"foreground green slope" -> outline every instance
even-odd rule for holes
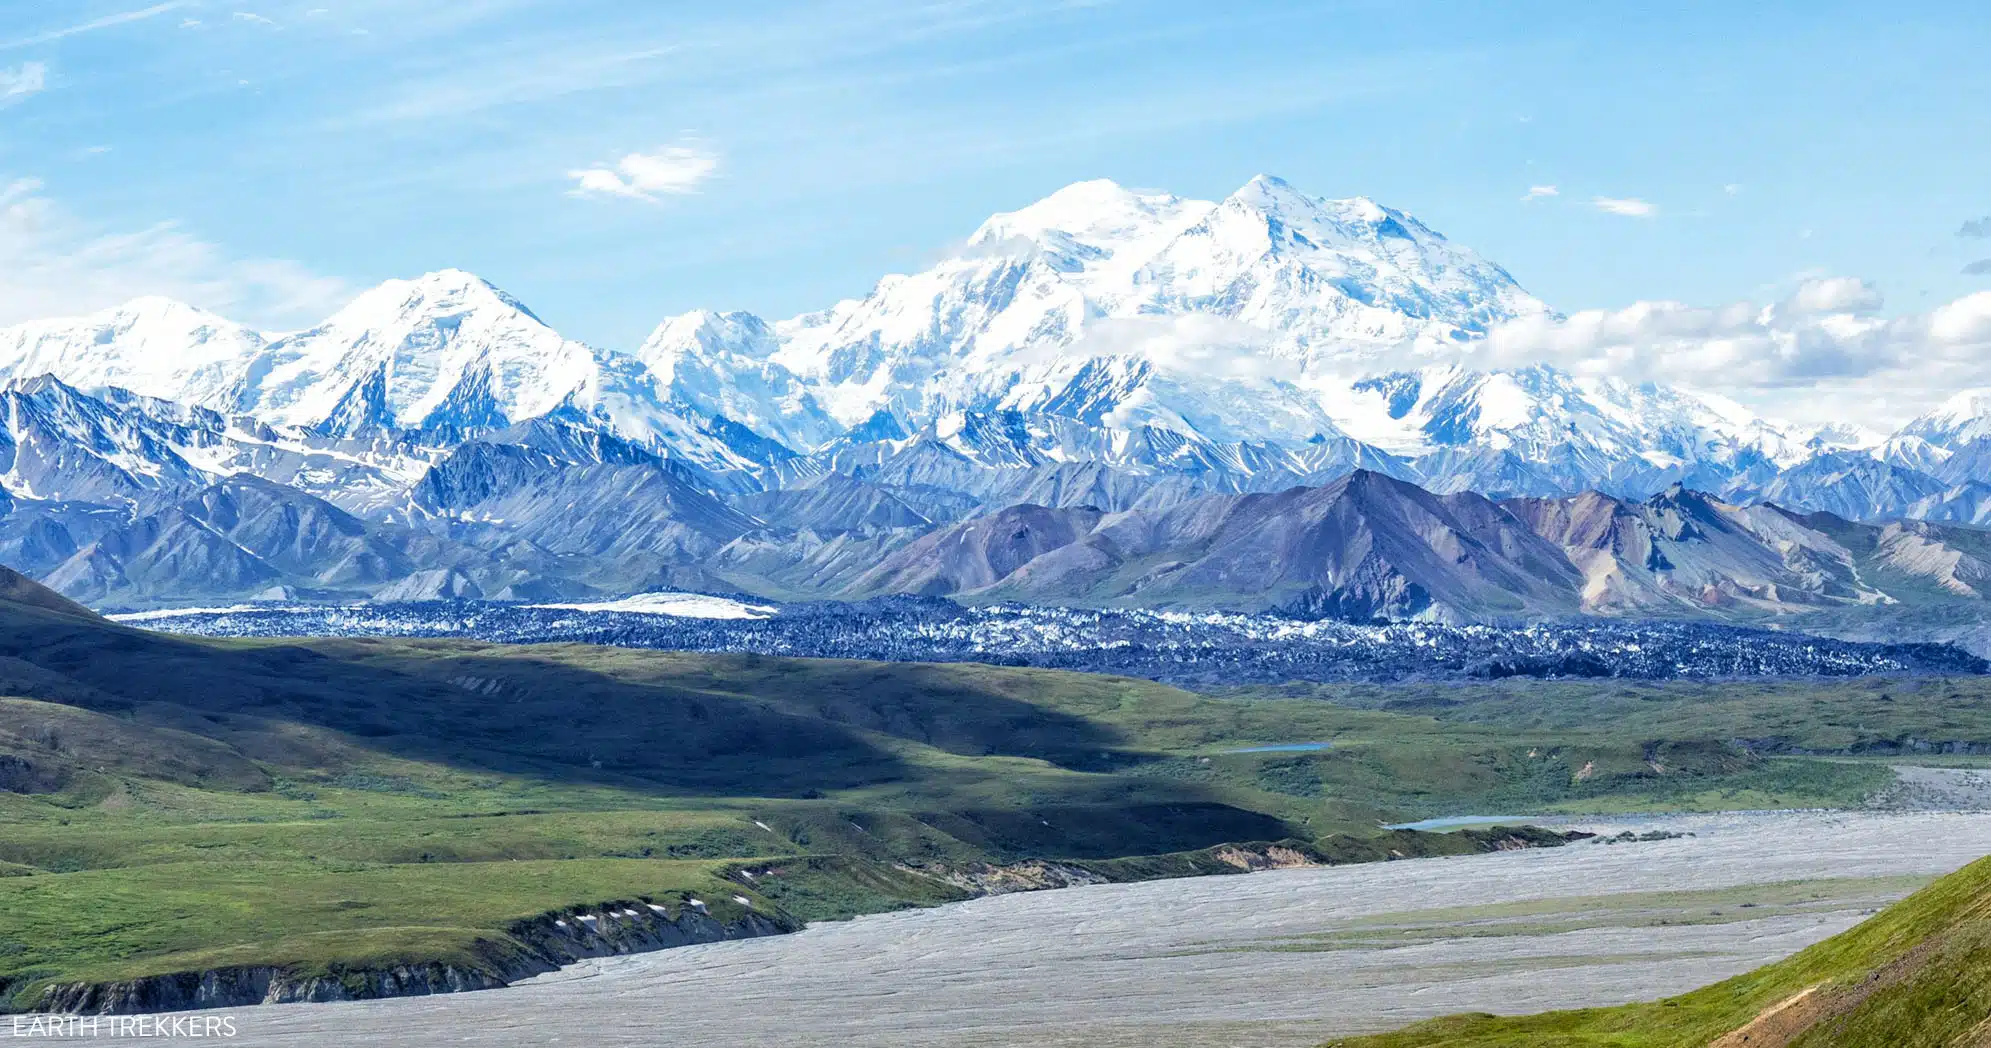
[[[1470,1015],[1434,1020],[1396,1033],[1330,1042],[1336,1048],[1823,1048],[1974,1048],[1991,1042],[1991,859],[1984,859],[1939,880],[1856,927],[1770,966],[1687,994],[1652,1003],[1516,1017]]]

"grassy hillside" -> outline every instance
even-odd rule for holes
[[[1829,1048],[1977,1048],[1991,1035],[1991,858],[1941,879],[1858,926],[1773,965],[1693,992],[1657,1002],[1520,1017],[1469,1015],[1430,1021],[1396,1033],[1331,1042],[1337,1048]]]
[[[697,897],[718,917],[751,909],[799,921],[963,898],[959,875],[992,864],[1053,858],[1121,879],[1233,870],[1208,849],[1227,842],[1291,840],[1332,862],[1480,849],[1488,842],[1444,835],[1378,834],[1369,810],[1275,792],[1229,772],[1199,782],[1126,770],[1295,732],[1332,737],[1372,715],[1315,703],[1224,703],[1139,681],[970,666],[931,667],[686,656],[577,647],[512,648],[446,643],[193,641],[114,626],[16,579],[0,578],[0,999],[25,1008],[51,982],[128,980],[218,965],[270,965],[305,971],[423,962],[479,964],[506,950],[505,928],[538,915],[641,898],[677,911]]]
[[[1234,698],[1310,697],[1357,709],[1426,716],[1450,728],[1514,732],[1582,730],[1603,727],[1619,737],[1670,739],[1697,737],[1734,743],[1760,754],[1896,755],[1963,750],[1991,751],[1991,677],[1858,678],[1787,680],[1741,680],[1716,683],[1611,680],[1550,682],[1518,679],[1476,684],[1316,685],[1237,689],[1224,693]]]
[[[511,921],[618,900],[732,900],[802,920],[959,899],[964,875],[988,865],[1052,859],[1120,879],[1235,870],[1210,849],[1223,843],[1293,841],[1324,862],[1477,850],[1488,843],[1459,835],[1383,834],[1378,823],[1460,813],[1853,803],[1888,781],[1880,766],[1763,756],[1733,744],[1736,738],[1853,717],[1864,731],[1930,731],[1925,705],[1873,699],[1866,684],[1792,685],[1739,700],[1729,689],[1621,694],[1615,685],[1497,686],[1388,694],[1361,689],[1206,696],[1134,679],[970,665],[931,666],[682,654],[573,646],[507,647],[458,642],[194,640],[125,629],[0,572],[0,1004],[26,1005],[51,980],[139,978],[213,961],[319,967],[401,958],[476,957]],[[1980,681],[1925,685],[1953,699],[1955,730],[1979,739]]]

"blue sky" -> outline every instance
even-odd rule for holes
[[[918,268],[987,217],[1093,176],[1214,199],[1266,171],[1320,196],[1367,195],[1403,209],[1507,267],[1530,290],[1567,312],[1663,298],[1699,305],[1772,300],[1810,273],[1858,276],[1880,288],[1890,312],[1917,312],[1991,286],[1991,273],[1966,274],[1991,243],[1959,232],[1991,211],[1991,5],[1697,4],[1498,3],[1209,3],[1016,0],[890,3],[310,0],[0,0],[0,322],[103,306],[141,291],[176,294],[265,327],[304,324],[362,285],[452,265],[485,274],[568,334],[607,346],[632,346],[663,316],[700,306],[787,316],[863,292],[882,273]],[[658,159],[618,169],[631,153]]]

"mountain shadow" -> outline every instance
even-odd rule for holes
[[[381,753],[461,767],[670,793],[789,797],[905,779],[915,772],[885,739],[898,738],[966,756],[1005,755],[1078,765],[1120,744],[1115,733],[1097,724],[1006,694],[1028,676],[980,667],[914,666],[672,654],[579,646],[507,647],[463,643],[342,640],[213,643],[149,633],[105,621],[10,571],[0,568],[0,683],[9,694],[127,716],[222,740],[257,725],[304,724],[345,733]]]

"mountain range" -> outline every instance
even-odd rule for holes
[[[1556,315],[1503,270],[1402,212],[1363,198],[1324,201],[1262,175],[1217,203],[1087,181],[988,221],[929,270],[881,279],[867,296],[787,320],[702,311],[667,319],[633,351],[592,347],[562,336],[514,297],[460,270],[379,285],[312,329],[272,336],[166,298],[0,330],[0,558],[76,597],[126,605],[269,592],[400,598],[608,593],[669,586],[830,597],[916,591],[1038,601],[1281,608],[1325,615],[1473,618],[1759,610],[1892,599],[1890,584],[1968,600],[1980,589],[1973,526],[1991,520],[1991,391],[1967,391],[1891,436],[1776,423],[1715,394],[1534,368],[1474,370],[1469,350],[1499,324]]]

